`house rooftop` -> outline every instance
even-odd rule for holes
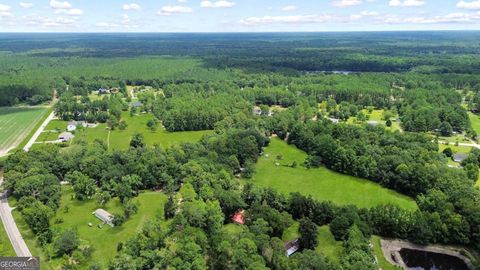
[[[285,244],[285,248],[287,256],[289,256],[293,254],[294,253],[299,250],[300,246],[299,239],[295,239],[295,240],[290,241]]]
[[[232,221],[233,221],[238,224],[243,225],[246,223],[245,212],[245,210],[241,209],[236,212],[235,213],[232,217]]]
[[[469,155],[468,154],[458,153],[459,154],[454,154],[452,157],[455,162],[461,162],[468,158]]]

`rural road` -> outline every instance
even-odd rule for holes
[[[480,149],[480,145],[473,142],[471,143],[458,143],[458,146],[470,147],[474,147],[475,148]],[[440,144],[444,144],[447,142],[443,141],[439,141]],[[449,143],[453,145],[455,144]]]
[[[54,111],[53,110],[50,114],[41,125],[30,139],[23,149],[23,150],[28,152],[29,150],[41,134],[50,121],[55,117]]]
[[[17,227],[13,217],[11,213],[12,209],[8,203],[6,190],[5,192],[1,191],[0,194],[0,217],[5,229],[5,230],[17,256],[20,257],[30,257],[32,256],[24,240]],[[3,176],[0,176],[0,187],[3,182]]]

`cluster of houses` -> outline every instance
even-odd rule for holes
[[[300,249],[300,246],[299,239],[295,239],[293,240],[288,242],[284,245],[286,256],[290,256],[296,252]],[[239,225],[244,225],[246,222],[246,213],[244,209],[239,209],[231,216],[231,220],[235,223]]]

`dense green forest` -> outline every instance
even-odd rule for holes
[[[56,92],[55,113],[63,120],[81,120],[93,123],[106,123],[109,130],[129,128],[121,116],[128,112],[133,118],[140,113],[153,115],[146,125],[153,130],[160,126],[170,132],[213,130],[199,141],[164,149],[159,146],[146,145],[141,133],[134,134],[127,150],[111,150],[99,140],[90,145],[80,139],[72,145],[44,145],[27,152],[17,151],[4,162],[5,185],[17,202],[17,208],[49,258],[60,260],[65,269],[243,269],[378,269],[368,242],[372,235],[404,239],[421,244],[441,243],[480,250],[480,189],[473,187],[479,176],[480,151],[474,149],[458,169],[447,166],[449,154],[439,153],[439,138],[463,133],[467,139],[478,140],[467,110],[477,113],[480,106],[480,59],[479,32],[406,32],[402,33],[258,34],[129,34],[107,35],[85,34],[0,34],[0,107],[48,102]],[[294,193],[285,196],[271,188],[261,189],[250,182],[257,161],[272,136],[277,136],[307,153],[308,157],[303,163],[290,165],[311,168],[323,166],[340,173],[367,179],[415,199],[419,210],[409,212],[396,205],[382,205],[369,209],[340,205]],[[62,181],[69,182],[78,201],[94,198],[101,206],[118,197],[124,211],[115,215],[114,224],[121,227],[139,208],[132,200],[146,190],[160,190],[169,197],[162,216],[148,221],[134,237],[118,245],[117,253],[107,266],[89,262],[91,251],[74,230],[60,231],[53,229],[55,212],[61,211]],[[343,247],[342,257],[332,260],[314,250],[317,245],[317,227],[326,225]],[[285,256],[283,233],[295,223],[299,224],[300,251],[290,257]],[[245,225],[236,233],[225,232],[224,228],[239,209],[245,210]],[[384,111],[381,121],[368,121],[365,111]],[[398,125],[398,130],[387,129],[394,123]]]

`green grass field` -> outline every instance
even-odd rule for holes
[[[37,124],[47,113],[48,109],[43,107],[29,107],[31,108],[23,107],[0,107],[0,155],[3,154],[21,144],[24,139],[30,134],[37,125]]]
[[[318,227],[318,235],[317,233],[318,244],[315,250],[320,253],[321,253],[327,258],[332,261],[339,262],[339,258],[341,258],[343,250],[343,246],[342,241],[336,241],[334,237],[331,233],[328,225],[324,226]],[[291,241],[300,237],[298,230],[299,228],[299,222],[295,222],[295,223],[286,230],[285,230],[281,239],[285,242]]]
[[[473,130],[477,132],[477,134],[480,134],[480,116],[477,115],[472,113],[473,112],[468,112],[468,114],[471,124]]]
[[[11,244],[4,228],[3,224],[0,219],[0,256],[8,257],[9,256],[16,256],[15,252]]]
[[[128,149],[130,141],[133,135],[138,132],[143,134],[145,142],[149,147],[157,144],[165,148],[173,145],[177,145],[186,142],[195,142],[200,140],[204,135],[212,133],[212,131],[197,131],[175,132],[169,132],[162,128],[160,124],[156,131],[151,131],[147,126],[147,122],[155,117],[151,114],[141,114],[132,117],[127,111],[122,114],[122,119],[126,121],[128,126],[125,130],[116,129],[112,131],[109,131],[106,124],[99,124],[94,128],[84,128],[75,131],[75,137],[73,141],[84,140],[90,145],[96,138],[106,143],[110,149]],[[45,130],[53,131],[58,129],[62,131],[66,129],[68,122],[59,120],[53,120],[47,126]],[[37,141],[38,142],[58,139],[58,133],[52,132],[53,133],[43,132]]]
[[[157,217],[163,219],[163,206],[167,198],[163,193],[150,191],[142,193],[137,197],[132,200],[139,205],[138,213],[130,217],[122,226],[112,228],[106,224],[102,229],[97,227],[101,222],[91,214],[95,209],[99,208],[94,200],[78,201],[72,198],[73,193],[70,186],[63,187],[63,192],[61,202],[61,206],[52,220],[54,230],[76,229],[81,240],[86,240],[93,249],[93,253],[89,261],[99,263],[106,267],[110,259],[112,259],[116,253],[118,243],[124,242],[135,235],[146,221]],[[47,262],[45,254],[36,243],[33,234],[23,220],[21,216],[18,212],[14,211],[14,216],[21,232],[33,254],[41,257],[43,262],[42,269],[57,269],[60,265],[61,259],[54,259]],[[105,207],[101,207],[113,214],[122,211],[122,206],[118,199],[112,199]],[[57,224],[53,224],[55,219],[61,219],[64,223]],[[91,227],[87,226],[90,221],[94,225]],[[82,267],[82,269],[88,269],[88,264]],[[68,211],[65,210],[67,205]]]
[[[384,188],[377,184],[370,181],[337,173],[326,168],[308,169],[301,166],[307,156],[307,154],[293,146],[291,146],[277,138],[273,138],[271,144],[265,149],[263,157],[261,156],[256,167],[256,173],[251,181],[259,186],[268,187],[272,187],[283,193],[288,194],[292,192],[299,192],[306,195],[310,195],[319,200],[329,200],[341,205],[352,204],[362,207],[371,207],[382,204],[391,203],[398,205],[405,209],[413,210],[417,209],[416,203],[410,198],[388,189]],[[283,155],[283,160],[280,161],[280,166],[275,165],[277,155]],[[296,169],[288,166],[295,160],[299,165]]]
[[[122,118],[127,122],[128,126],[127,129],[122,131],[117,129],[111,132],[110,137],[110,146],[119,149],[125,149],[129,147],[130,140],[134,133],[139,132],[144,135],[145,143],[149,146],[157,144],[163,147],[166,147],[186,142],[195,142],[201,139],[205,135],[210,133],[213,131],[197,131],[175,132],[169,132],[159,126],[156,132],[148,129],[147,124],[148,121],[154,118],[154,116],[150,114],[141,114],[133,117],[128,114],[130,113],[123,113]]]

